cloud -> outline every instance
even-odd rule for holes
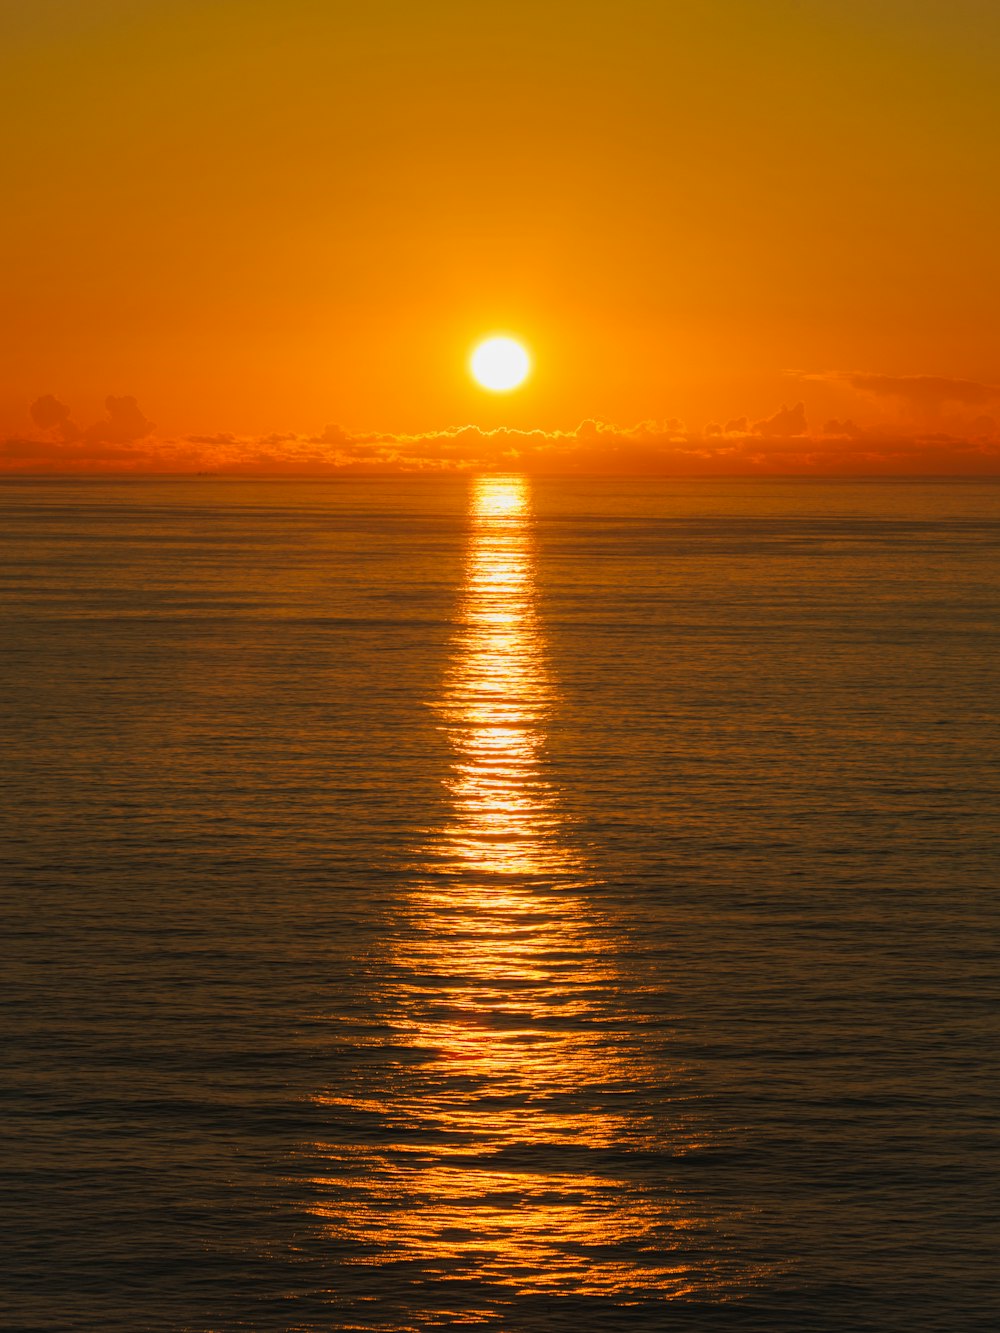
[[[947,402],[953,402],[965,405],[978,405],[990,403],[1000,398],[1000,387],[969,380],[923,375],[894,377],[882,375],[853,373],[843,376],[853,388],[880,396],[889,396],[925,406],[934,406]]]
[[[70,419],[70,409],[51,394],[46,394],[34,401],[30,408],[30,415],[37,426],[44,431],[58,431],[64,440],[73,440],[79,438],[81,432]]]
[[[970,425],[970,432],[974,437],[984,439],[992,439],[997,435],[998,427],[996,419],[989,415],[980,415],[973,419]]]
[[[106,417],[82,430],[71,420],[69,407],[51,394],[46,394],[31,402],[29,413],[34,425],[46,435],[44,439],[8,439],[0,444],[0,469],[9,470],[47,472],[66,474],[97,471],[109,472],[130,472],[146,464],[158,472],[153,455],[136,453],[134,445],[152,434],[155,426],[143,415],[134,396],[109,396],[105,401]]]
[[[824,424],[823,435],[828,436],[841,436],[847,438],[860,439],[865,437],[865,431],[848,418],[843,420],[831,419]]]
[[[232,433],[226,432],[207,435],[193,435],[186,437],[187,442],[198,445],[231,445],[237,443],[239,437]]]
[[[926,375],[910,375],[898,376],[861,372],[834,371],[800,375],[805,380],[843,383],[860,392],[884,398],[894,398],[917,409],[936,411],[948,402],[968,406],[984,405],[1000,400],[1000,386],[973,380]]]
[[[808,426],[803,402],[799,402],[790,408],[784,405],[770,417],[754,423],[752,430],[755,435],[783,437],[806,435],[808,431]]]
[[[83,432],[83,438],[90,443],[128,444],[146,437],[152,433],[154,426],[141,412],[134,396],[109,397],[105,401],[107,416],[104,420],[96,423]]]
[[[926,475],[1000,477],[1000,441],[992,418],[979,417],[974,431],[909,433],[857,426],[852,420],[829,419],[820,435],[809,435],[803,403],[783,407],[749,427],[744,417],[696,433],[675,418],[623,426],[590,417],[571,430],[484,430],[475,424],[411,434],[353,430],[330,424],[314,435],[279,433],[254,438],[226,432],[175,439],[156,438],[133,397],[107,399],[107,418],[70,439],[61,438],[69,422],[68,409],[49,395],[32,405],[32,419],[46,438],[13,438],[0,443],[0,471],[23,474],[184,475],[209,474],[221,477],[311,477],[504,470],[553,475],[637,475],[683,477]]]

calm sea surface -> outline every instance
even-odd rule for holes
[[[496,1330],[500,1333],[622,1330],[967,1331],[997,1328],[997,1002],[1000,485],[559,481],[490,477],[321,483],[11,483],[0,488],[5,1093],[8,1140],[1,1327],[13,1330]]]

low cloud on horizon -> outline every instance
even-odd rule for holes
[[[483,429],[473,425],[414,434],[351,431],[334,424],[314,435],[284,434],[250,437],[227,433],[160,439],[132,396],[106,398],[106,417],[83,429],[73,422],[69,408],[49,393],[31,404],[30,412],[37,434],[0,441],[0,473],[23,475],[211,475],[223,477],[299,477],[509,469],[535,473],[664,475],[697,477],[770,475],[861,476],[1000,476],[1000,434],[995,419],[983,414],[948,429],[910,433],[833,417],[813,430],[803,402],[784,406],[756,422],[740,416],[693,431],[676,418],[624,426],[586,418],[572,430]],[[834,372],[798,378],[843,381],[861,393],[904,397],[939,408],[949,400],[974,408],[1000,397],[1000,389],[974,382],[926,376],[896,377]]]

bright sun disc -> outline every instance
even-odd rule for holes
[[[478,384],[487,389],[497,392],[507,391],[517,387],[523,382],[530,370],[530,358],[525,348],[510,337],[497,336],[484,341],[475,348],[470,361],[471,373]]]

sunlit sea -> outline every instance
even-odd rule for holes
[[[4,1329],[138,1331],[691,1330],[969,1332],[999,1327],[996,962],[1000,749],[1000,484],[558,480],[492,476],[318,482],[10,482],[0,488],[5,1104]]]

